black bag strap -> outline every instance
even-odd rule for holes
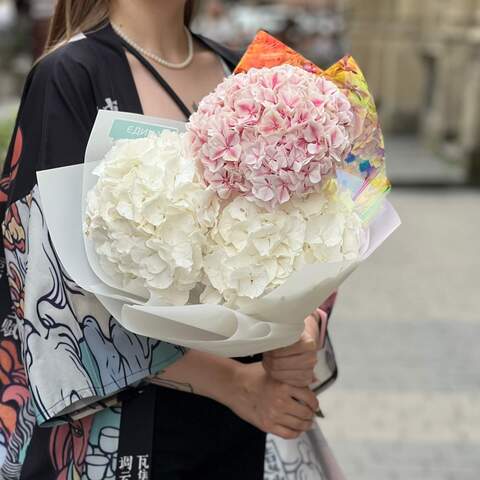
[[[120,427],[120,435],[117,454],[117,466],[115,480],[152,480],[156,478],[153,469],[153,449],[155,422],[154,423],[156,398],[158,387],[152,385],[148,385],[136,390],[129,389],[119,394],[119,398],[122,403],[122,413]]]
[[[192,113],[170,85],[161,75],[153,65],[137,50],[124,40],[120,39],[124,48],[137,58],[137,59],[155,79],[172,99],[187,119],[189,118]],[[221,57],[230,69],[232,72],[242,55],[223,46],[212,40],[197,34],[192,34],[195,38],[203,44],[209,49]]]
[[[121,39],[122,44],[126,50],[136,57],[139,61],[149,72],[162,87],[166,92],[172,99],[185,116],[188,119],[192,113],[169,84],[146,58],[139,52],[129,44],[125,40]]]

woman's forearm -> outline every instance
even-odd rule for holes
[[[171,365],[163,372],[152,378],[151,382],[167,387],[178,389],[207,397],[219,402],[228,407],[241,418],[265,432],[270,432],[285,438],[294,438],[310,428],[314,412],[318,407],[318,402],[313,392],[306,388],[299,388],[276,381],[266,373],[261,363],[243,364],[234,360],[194,350],[190,350],[179,360]]]
[[[183,357],[171,365],[161,373],[152,378],[151,382],[155,384],[204,396],[211,398],[221,403],[228,405],[236,386],[235,378],[239,368],[242,364],[232,359],[226,358],[195,350],[189,350]]]

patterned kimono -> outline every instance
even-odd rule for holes
[[[148,377],[162,371],[184,354],[180,347],[132,334],[120,326],[93,296],[80,289],[65,272],[54,251],[46,226],[36,183],[36,171],[75,164],[82,162],[88,139],[98,109],[110,109],[143,113],[122,43],[108,25],[59,48],[36,65],[27,79],[18,117],[0,185],[4,254],[1,260],[0,300],[0,480],[94,480],[120,478],[116,472],[122,410],[122,392],[142,385]],[[312,478],[322,478],[323,472],[300,445],[288,462],[283,462],[280,453],[282,447],[268,438],[265,478],[271,480],[295,479],[305,467],[315,473]],[[237,60],[226,50],[198,36],[232,68]]]

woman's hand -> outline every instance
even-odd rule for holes
[[[317,362],[317,352],[321,347],[320,343],[319,316],[327,314],[318,308],[316,311],[305,319],[305,329],[299,341],[290,346],[270,351],[263,354],[263,365],[268,374],[275,380],[297,387],[307,387],[316,380],[314,373],[314,368]]]
[[[273,433],[284,438],[295,438],[310,428],[314,414],[318,407],[318,401],[310,389],[296,387],[279,382],[267,374],[261,362],[250,364],[243,364],[233,359],[220,357],[204,352],[189,350],[185,355],[162,372],[150,379],[152,383],[208,397],[225,405],[243,419],[265,432]]]
[[[311,428],[314,414],[318,407],[318,401],[315,395],[307,388],[296,387],[279,382],[267,374],[261,363],[248,364],[250,365],[239,364],[232,382],[234,389],[228,400],[223,402],[228,406],[240,417],[265,432],[274,434],[286,439],[292,439]]]

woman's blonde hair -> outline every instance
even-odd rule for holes
[[[92,30],[96,27],[100,26],[108,20],[110,8],[110,0],[57,0],[54,14],[50,26],[49,33],[45,49],[44,55],[47,54],[59,45],[69,41],[73,37],[82,32],[87,32]],[[185,8],[185,24],[189,25],[192,19],[195,8],[195,0],[187,0]]]

